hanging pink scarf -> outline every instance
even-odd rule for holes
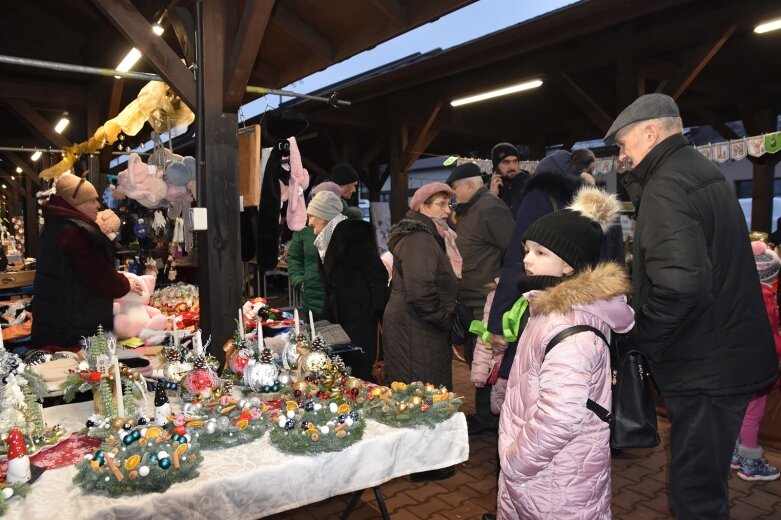
[[[450,261],[453,270],[457,278],[461,279],[462,273],[462,267],[463,261],[460,253],[457,247],[456,242],[457,233],[450,228],[445,220],[440,218],[432,218],[432,220],[435,224],[440,237],[444,240],[446,253]]]

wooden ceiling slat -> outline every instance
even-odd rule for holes
[[[271,17],[271,13],[275,3],[273,0],[248,0],[245,5],[234,41],[226,73],[228,77],[226,82],[225,107],[232,111],[238,109],[244,97],[247,84],[268,24]]]
[[[7,99],[6,102],[11,109],[24,121],[37,131],[40,135],[46,139],[53,145],[58,148],[66,148],[72,144],[67,139],[54,131],[52,122],[47,120],[43,117],[31,106],[26,101],[15,99]]]
[[[719,51],[730,37],[735,33],[736,26],[731,23],[715,43],[703,45],[704,51],[698,52],[693,66],[684,68],[684,72],[683,76],[670,82],[665,90],[672,97],[677,100],[689,87],[692,83]]]
[[[152,65],[156,72],[160,75],[191,109],[195,109],[196,103],[195,81],[192,75],[166,43],[152,32],[150,24],[136,9],[130,0],[92,0],[96,5],[125,37],[129,39],[141,52],[147,61]]]
[[[276,6],[276,10],[274,14],[274,22],[302,44],[312,51],[325,62],[330,62],[335,58],[334,46],[325,38],[311,27],[302,21],[291,9],[286,6],[284,2],[279,2]]]
[[[371,0],[371,4],[375,6],[385,16],[394,22],[398,26],[403,28],[407,26],[407,15],[405,7],[400,4],[397,0]]]

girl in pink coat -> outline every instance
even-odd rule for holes
[[[610,519],[611,485],[610,471],[609,426],[586,408],[586,400],[591,399],[607,409],[611,409],[610,359],[608,347],[592,331],[569,336],[545,355],[545,347],[556,334],[574,325],[583,324],[597,328],[609,338],[611,331],[626,332],[634,325],[634,314],[626,299],[630,289],[628,277],[621,266],[610,261],[596,265],[603,235],[614,221],[619,209],[617,198],[596,188],[583,188],[568,208],[542,217],[530,226],[524,236],[524,265],[527,276],[559,277],[560,282],[544,290],[525,293],[530,303],[531,316],[522,334],[508,382],[499,424],[499,452],[501,469],[498,492],[497,515],[498,519]]]

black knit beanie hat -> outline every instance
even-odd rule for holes
[[[620,208],[618,200],[615,196],[595,187],[588,187],[580,190],[575,196],[570,206],[562,210],[551,213],[542,217],[529,226],[523,236],[524,241],[531,240],[540,244],[553,252],[575,270],[597,264],[604,235],[615,221]]]
[[[331,168],[329,180],[341,186],[346,185],[359,180],[358,174],[354,167],[347,163],[338,163]]]
[[[517,147],[509,143],[503,142],[504,143],[499,143],[494,146],[491,152],[493,166],[493,170],[497,171],[498,164],[506,157],[510,156],[514,156],[520,159],[520,154]]]

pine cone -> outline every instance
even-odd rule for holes
[[[193,365],[194,369],[204,369],[206,366],[206,362],[205,357],[201,355],[196,357],[193,361]]]
[[[223,379],[222,382],[223,394],[226,395],[231,395],[233,388],[233,383],[231,380],[227,379]]]
[[[165,359],[169,362],[178,362],[182,360],[182,355],[180,349],[176,347],[167,347],[164,351]]]
[[[269,364],[273,362],[272,357],[271,350],[266,347],[262,349],[260,356],[260,362],[265,364]]]
[[[312,347],[311,347],[313,351],[325,350],[326,346],[324,340],[319,336],[314,339],[312,343]]]

